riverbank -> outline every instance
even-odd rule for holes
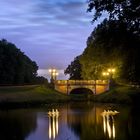
[[[110,103],[125,104],[139,104],[140,102],[140,88],[133,87],[129,86],[120,85],[115,87],[114,87],[108,91],[104,93],[97,95],[93,97],[91,97],[93,101],[94,100],[95,102]]]
[[[0,87],[0,106],[1,108],[6,107],[23,107],[38,106],[46,104],[53,104],[70,102],[91,101],[103,103],[108,103],[127,104],[135,104],[140,103],[139,98],[140,100],[140,89],[127,86],[118,86],[111,89],[110,91],[103,93],[99,95],[83,94],[77,94],[68,96],[58,92],[54,90],[44,86],[39,85],[35,85],[33,86],[24,86]]]
[[[54,90],[49,88],[42,85],[37,85],[33,86],[29,85],[31,86],[14,86],[4,87],[0,87],[0,107],[23,107],[38,106],[43,104],[47,104],[60,103],[67,102],[69,99],[69,97],[58,92]]]

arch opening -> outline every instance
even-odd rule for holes
[[[71,91],[70,90],[70,94],[94,94],[92,90],[87,88],[76,88]]]

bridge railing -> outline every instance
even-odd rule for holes
[[[95,80],[59,80],[55,81],[55,84],[58,85],[64,85],[68,84],[73,85],[94,85],[95,84]],[[108,80],[96,80],[96,84],[108,84]]]

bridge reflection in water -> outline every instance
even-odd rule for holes
[[[105,111],[101,113],[103,114],[101,114],[103,118],[103,128],[105,136],[107,134],[109,135],[107,136],[111,139],[115,139],[115,134],[116,136],[115,132],[115,128],[114,115],[118,114],[120,112],[115,111],[111,111],[111,110],[106,111],[104,110]]]
[[[49,122],[49,130],[48,128],[49,132],[49,139],[55,139],[55,138],[58,134],[59,125],[58,121],[59,113],[57,109],[56,110],[52,109],[53,110],[48,112]]]

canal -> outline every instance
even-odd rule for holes
[[[139,137],[140,123],[140,112],[138,108],[134,107],[118,105],[110,104],[96,104],[90,102],[86,103],[75,103],[56,105],[52,105],[45,107],[29,109],[20,109],[0,110],[0,139],[3,140],[128,140],[135,139]]]

